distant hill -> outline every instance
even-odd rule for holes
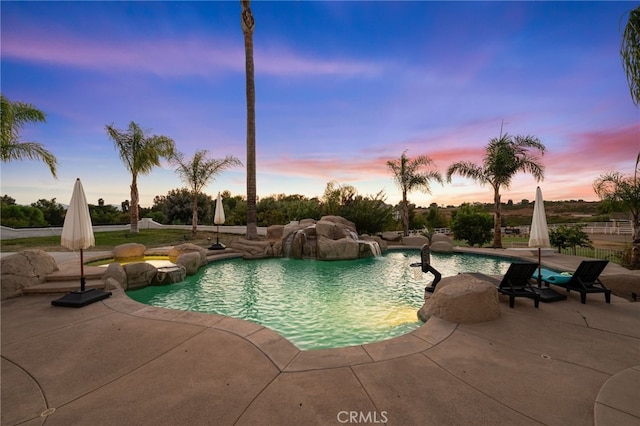
[[[544,201],[548,224],[561,223],[566,223],[604,221],[608,221],[611,219],[624,220],[628,220],[628,215],[619,212],[607,214],[600,214],[599,210],[600,202],[594,202],[578,200],[571,200],[567,201]],[[506,226],[512,226],[529,225],[532,219],[534,206],[534,201],[523,203],[502,203],[502,214]],[[482,206],[487,213],[493,213],[494,207],[492,203],[476,203]],[[449,206],[445,208],[440,208],[445,215],[450,218],[452,212],[459,208]],[[426,209],[417,209],[419,210],[426,211]]]

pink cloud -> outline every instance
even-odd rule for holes
[[[25,61],[109,71],[124,69],[153,73],[162,76],[207,75],[218,72],[244,72],[245,60],[244,46],[229,44],[225,42],[204,40],[196,38],[176,40],[143,40],[129,41],[125,44],[117,41],[105,42],[77,38],[70,35],[58,34],[25,34],[17,32],[3,33],[2,59],[10,58]],[[349,60],[321,59],[301,56],[294,52],[279,48],[263,51],[256,49],[254,53],[258,73],[292,76],[299,75],[323,75],[368,76],[377,75],[382,71],[382,67],[376,64]]]

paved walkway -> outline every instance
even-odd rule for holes
[[[601,294],[590,295],[583,306],[578,295],[572,291],[566,301],[542,305],[536,310],[530,300],[517,300],[515,310],[502,300],[500,320],[476,324],[457,324],[434,318],[409,335],[378,343],[332,350],[300,351],[277,334],[259,325],[223,316],[169,310],[142,305],[116,290],[111,298],[79,309],[51,307],[52,295],[25,296],[4,301],[1,306],[2,356],[2,425],[177,425],[270,425],[319,424],[460,425],[472,424],[505,425],[639,425],[640,417],[640,305],[613,296],[609,305]],[[553,261],[571,271],[575,258],[553,256]]]

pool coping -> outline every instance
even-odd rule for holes
[[[436,317],[431,317],[422,325],[408,333],[388,339],[376,342],[338,348],[305,350],[297,347],[285,337],[270,328],[250,321],[219,314],[197,312],[151,306],[134,300],[128,296],[123,289],[112,290],[112,296],[102,301],[105,305],[121,313],[148,319],[172,321],[208,327],[233,334],[246,340],[255,346],[262,352],[283,372],[293,372],[345,367],[371,363],[408,356],[431,349],[451,336],[459,325]],[[516,255],[505,251],[496,252],[492,249],[478,249],[455,246],[452,254],[474,254],[518,260],[530,260],[531,256]],[[227,249],[219,252],[208,251],[207,260],[209,264],[219,261],[244,257],[241,253]],[[418,246],[390,245],[386,251],[419,250]],[[148,249],[144,254],[157,255],[167,253],[170,247]],[[93,257],[88,257],[84,263],[106,258],[104,253]],[[548,256],[543,262],[543,266],[549,260]],[[76,260],[64,262],[70,262],[76,265]],[[578,263],[582,259],[576,257]]]
[[[422,352],[435,346],[450,336],[456,329],[459,324],[433,317],[416,329],[404,335],[377,342],[339,348],[304,350],[298,348],[287,339],[272,329],[249,321],[218,314],[194,312],[150,306],[136,301],[127,296],[123,290],[114,290],[111,297],[102,301],[108,307],[120,313],[143,318],[183,323],[207,327],[227,332],[243,338],[255,346],[262,352],[283,372],[304,371],[344,367],[370,363],[406,356]]]

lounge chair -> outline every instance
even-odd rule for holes
[[[515,297],[526,297],[534,300],[534,306],[538,308],[540,299],[540,295],[534,291],[529,280],[531,279],[538,266],[537,263],[527,262],[513,262],[502,279],[498,286],[498,292],[509,296],[509,306],[514,309]]]
[[[605,287],[603,283],[600,281],[599,276],[608,264],[609,260],[583,260],[580,264],[568,282],[564,283],[549,281],[545,281],[545,285],[554,284],[565,288],[568,293],[572,290],[580,292],[581,303],[586,304],[586,297],[588,293],[604,293],[606,303],[610,303],[611,290]]]

